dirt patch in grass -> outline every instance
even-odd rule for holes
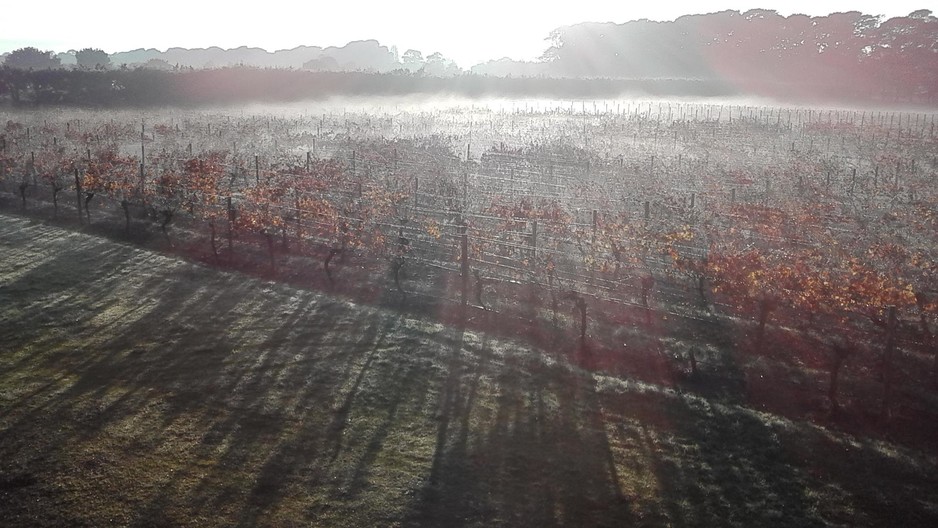
[[[719,395],[711,397],[617,375],[593,373],[568,360],[583,351],[534,346],[404,314],[192,264],[131,246],[0,214],[0,509],[8,526],[251,526],[933,526],[938,524],[938,473],[935,458],[885,442],[866,440],[758,410]]]

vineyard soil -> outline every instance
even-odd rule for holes
[[[752,408],[745,397],[720,399],[602,371],[585,370],[568,360],[568,351],[545,348],[231,272],[219,271],[133,246],[4,213],[0,217],[0,510],[7,526],[309,526],[935,526],[938,522],[938,463],[932,454]]]

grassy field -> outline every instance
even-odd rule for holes
[[[582,370],[565,359],[576,350],[547,350],[237,274],[222,272],[113,241],[17,217],[0,215],[0,510],[5,526],[822,526],[938,526],[938,464],[934,455],[841,433],[695,393]]]

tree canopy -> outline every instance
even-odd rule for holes
[[[801,15],[783,16],[773,10],[754,9],[744,12],[728,10],[712,14],[683,16],[672,22],[641,20],[624,23],[586,23],[557,28],[549,36],[550,46],[542,56],[553,75],[580,77],[669,78],[724,79],[740,83],[770,83],[864,87],[870,91],[906,91],[914,95],[938,91],[938,19],[928,10],[916,11],[907,16],[885,20],[855,11],[816,17]]]
[[[55,56],[54,52],[48,51],[41,51],[34,47],[25,47],[14,50],[8,55],[3,63],[5,67],[20,69],[52,69],[61,67],[61,62],[59,58]]]
[[[109,55],[102,50],[93,48],[85,48],[80,50],[76,54],[77,64],[79,68],[86,69],[106,69],[110,67],[111,63]]]

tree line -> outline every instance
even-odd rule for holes
[[[692,95],[703,96],[726,96],[738,93],[720,81],[659,79],[655,80],[532,78],[502,78],[468,74],[455,77],[434,77],[407,73],[325,72],[239,67],[215,69],[167,71],[146,68],[107,70],[25,70],[1,67],[0,72],[0,102],[20,106],[47,105],[72,105],[102,107],[155,106],[167,104],[190,105],[260,101],[280,102],[341,96],[441,94],[475,97],[495,96],[506,97],[540,96],[573,99],[614,98],[625,92],[633,91],[662,96]]]
[[[442,91],[461,95],[538,96],[582,98],[620,96],[624,91],[657,95],[760,95],[812,101],[895,101],[934,104],[938,99],[938,19],[927,9],[887,20],[855,11],[816,17],[793,15],[785,17],[772,10],[756,9],[684,16],[670,22],[585,23],[557,28],[549,34],[550,44],[538,62],[503,59],[474,66],[468,74],[437,52],[426,57],[414,49],[401,55],[375,41],[352,42],[341,48],[299,48],[278,53],[313,57],[302,62],[302,70],[255,67],[251,61],[263,50],[253,48],[192,50],[170,49],[163,55],[177,59],[176,66],[141,49],[136,56],[150,59],[134,68],[111,69],[111,57],[100,49],[86,48],[75,53],[76,69],[63,72],[59,55],[26,47],[7,54],[0,72],[0,99],[16,104],[143,105],[259,100],[290,100],[337,94],[388,95]],[[224,67],[192,72],[191,58],[199,65],[216,64]],[[235,52],[240,62],[231,61]]]
[[[938,19],[928,10],[915,11],[907,16],[888,19],[855,11],[816,17],[801,15],[782,16],[773,10],[753,9],[743,13],[729,10],[711,14],[683,16],[672,22],[633,21],[622,24],[606,23],[585,23],[555,29],[550,36],[551,45],[542,56],[551,75],[583,77],[671,78],[721,79],[739,86],[744,92],[772,94],[791,91],[864,93],[870,97],[894,97],[935,101],[938,94]]]

